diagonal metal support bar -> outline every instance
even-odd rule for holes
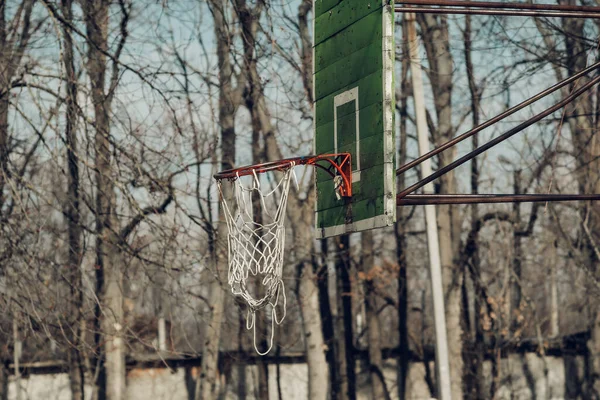
[[[589,18],[596,19],[600,18],[600,7],[568,5],[536,4],[508,2],[469,1],[455,0],[407,0],[407,1],[395,1],[395,12],[409,13],[407,12],[422,13],[476,15],[515,16],[540,17],[558,17],[581,18]]]
[[[476,134],[522,109],[545,97],[563,87],[573,82],[592,71],[600,68],[600,61],[593,64],[586,69],[582,70],[568,78],[559,82],[545,90],[526,100],[512,107],[500,114],[494,117],[472,129],[441,145],[422,156],[399,167],[396,171],[396,176],[420,164],[424,161],[469,138]]]
[[[522,123],[505,133],[481,146],[437,171],[398,193],[397,200],[401,199],[420,188],[463,164],[498,144],[520,132],[542,119],[568,104],[586,92],[595,85],[600,82],[600,75],[593,79],[576,90],[568,96],[558,103]]]
[[[397,206],[430,205],[453,204],[475,204],[508,203],[535,202],[572,201],[579,201],[600,200],[600,194],[526,194],[522,195],[506,194],[414,194],[410,194],[401,199],[397,199]]]
[[[544,11],[585,12],[595,12],[600,13],[600,7],[594,6],[585,6],[562,4],[539,4],[520,2],[477,1],[465,0],[399,0],[394,2],[397,5],[415,5],[438,6],[467,7],[490,9],[509,9],[532,10]]]
[[[396,5],[394,12],[409,13],[436,14],[474,15],[510,16],[534,17],[565,18],[600,19],[600,13],[578,12],[559,12],[547,11],[525,10],[496,10],[486,9],[464,8],[440,7],[421,7],[403,6],[399,7]]]

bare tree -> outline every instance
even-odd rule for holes
[[[67,312],[67,341],[70,345],[68,352],[69,377],[71,388],[72,400],[82,400],[84,396],[85,375],[83,349],[81,339],[83,297],[81,266],[83,251],[81,242],[82,236],[80,201],[79,156],[79,146],[77,136],[78,107],[77,103],[78,85],[75,67],[73,38],[67,25],[62,25],[66,90],[66,107],[65,142],[67,149],[67,163],[68,175],[67,202],[65,209],[68,228],[68,258],[67,269],[64,274],[69,291],[65,297],[70,302]],[[63,0],[61,4],[62,13],[66,22],[71,25],[73,19],[73,5],[72,0]]]
[[[213,17],[214,29],[217,40],[217,52],[219,76],[219,115],[218,120],[220,129],[221,159],[221,166],[223,170],[233,168],[236,164],[236,141],[235,118],[236,112],[242,100],[241,94],[245,87],[246,76],[242,73],[235,73],[232,62],[234,33],[230,30],[231,21],[227,19],[226,1],[211,0],[208,4]],[[215,398],[218,375],[218,359],[225,300],[225,294],[221,285],[223,271],[227,271],[227,252],[226,248],[227,228],[225,221],[224,211],[219,208],[219,217],[212,257],[215,275],[210,284],[211,319],[203,345],[202,372],[198,380],[196,392],[196,400]],[[226,184],[223,189],[228,190]],[[223,195],[228,196],[229,192]]]
[[[15,8],[11,9],[9,4],[4,1],[0,2],[0,65],[0,226],[6,227],[9,218],[15,209],[17,194],[10,195],[11,189],[8,182],[21,178],[26,168],[27,159],[20,170],[10,164],[11,154],[16,150],[10,130],[9,123],[9,110],[11,103],[11,90],[25,85],[23,79],[26,73],[22,63],[32,34],[40,27],[34,23],[32,15],[35,0],[24,0],[14,4]],[[0,399],[8,399],[8,374],[7,363],[11,356],[7,347],[3,346],[0,352]],[[5,248],[6,254],[0,254],[0,259],[3,264],[0,268],[0,277],[5,275],[5,263],[12,259],[10,248]],[[2,338],[4,343],[11,343],[11,339],[3,334]],[[9,234],[8,230],[1,228],[3,239]],[[12,196],[12,201],[8,199]]]
[[[598,117],[598,107],[594,105],[595,99],[591,96],[582,96],[566,107],[558,129],[562,127],[563,118],[570,131],[573,157],[576,161],[577,169],[574,175],[578,183],[579,193],[598,193],[600,189],[600,176],[598,172],[598,155],[600,151],[600,144],[597,139]],[[562,18],[560,26],[536,18],[536,25],[543,39],[544,48],[529,50],[535,53],[539,52],[543,61],[551,64],[558,81],[585,68],[588,60],[588,53],[594,49],[595,43],[587,39],[591,33],[586,29],[585,19]],[[581,226],[579,237],[568,243],[582,253],[584,261],[584,267],[598,280],[598,256],[595,250],[599,239],[595,233],[586,234],[586,230],[590,232],[597,232],[600,222],[598,215],[598,203],[586,203],[579,211]],[[598,396],[600,392],[600,361],[598,357],[600,346],[600,312],[596,304],[592,305],[594,321],[590,321],[591,338],[587,345],[591,355],[591,379],[588,396]],[[562,90],[563,96],[589,81],[590,77],[584,76]],[[562,1],[558,4],[576,4],[576,1]]]
[[[378,269],[375,263],[375,255],[372,231],[366,231],[361,234],[361,248],[362,258],[360,268],[364,275],[365,314],[367,335],[371,392],[372,399],[389,399],[390,395],[385,384],[382,354],[382,330],[379,317],[380,302],[376,292],[376,285],[380,284],[379,279]]]
[[[408,216],[403,207],[397,209],[397,221],[395,227],[396,256],[398,265],[398,291],[397,295],[399,336],[398,341],[399,353],[396,361],[397,365],[397,376],[398,398],[402,400],[408,396],[406,386],[410,363],[410,353],[408,329],[408,290],[407,257],[406,224],[408,220]],[[401,66],[400,91],[396,93],[396,105],[399,115],[399,134],[398,165],[404,165],[407,161],[408,150],[407,125],[408,114],[407,105],[410,87],[410,82],[408,78],[409,64],[409,57],[408,40],[403,40],[401,51]],[[398,191],[404,189],[406,184],[406,173],[397,177]],[[401,24],[403,38],[407,38],[406,27],[407,20],[403,18]]]
[[[83,9],[88,45],[86,65],[91,87],[91,96],[94,112],[94,145],[96,197],[94,207],[96,222],[96,291],[100,296],[100,302],[96,304],[95,316],[96,330],[95,339],[96,347],[100,349],[98,386],[99,398],[113,400],[124,399],[126,384],[125,357],[126,353],[123,300],[123,272],[119,246],[118,227],[115,214],[116,210],[115,184],[112,178],[113,168],[113,157],[111,147],[111,106],[119,80],[119,59],[127,37],[128,5],[123,1],[118,2],[122,13],[120,42],[114,54],[109,54],[109,4],[102,1],[91,1],[83,3]],[[108,58],[112,61],[112,71],[108,67]],[[109,83],[108,89],[106,85],[107,79]]]
[[[308,189],[310,194],[304,199],[297,193],[290,197],[288,207],[288,214],[295,233],[295,241],[294,252],[299,276],[302,281],[299,288],[300,293],[310,297],[301,299],[301,310],[309,374],[308,385],[310,398],[321,399],[326,398],[327,388],[327,376],[323,345],[323,339],[319,309],[316,307],[318,303],[318,295],[317,286],[314,281],[313,258],[313,242],[311,234],[312,222],[312,212],[315,200],[311,184]],[[273,125],[265,96],[263,82],[261,78],[256,57],[256,48],[249,45],[257,42],[258,26],[262,14],[265,9],[265,3],[259,2],[251,9],[245,1],[241,0],[236,2],[238,15],[245,37],[244,43],[245,55],[245,72],[247,76],[248,91],[246,94],[249,98],[245,104],[250,105],[250,112],[253,125],[262,132],[265,149],[265,159],[270,160],[276,160],[284,158],[276,136],[276,132]],[[306,70],[302,72],[311,76],[311,71]]]
[[[456,207],[445,205],[437,207],[440,247],[440,251],[446,300],[446,312],[451,378],[452,398],[463,398],[462,330],[461,292],[462,282],[462,267],[454,263],[459,251],[461,227],[459,211]],[[455,130],[452,120],[453,59],[450,48],[448,20],[446,16],[421,15],[417,14],[417,20],[421,29],[421,33],[427,56],[428,64],[427,75],[431,85],[434,106],[437,119],[437,125],[431,127],[435,145],[440,145],[452,138]],[[456,193],[455,173],[451,172],[440,178],[440,193]],[[442,167],[450,163],[455,157],[456,149],[454,148],[439,154],[439,166]]]
[[[465,390],[464,395],[474,399],[484,397],[483,383],[483,368],[485,352],[482,325],[480,318],[483,300],[481,296],[481,291],[477,289],[482,283],[478,233],[477,225],[479,220],[479,208],[477,204],[470,205],[471,231],[474,232],[473,241],[468,244],[473,246],[467,250],[469,254],[469,274],[466,274],[463,284],[463,299],[468,300],[467,276],[471,278],[473,289],[473,308],[472,315],[469,315],[469,306],[468,301],[463,302],[464,321],[466,328],[464,333],[467,338],[464,351],[465,374],[464,378]],[[464,42],[464,53],[471,105],[472,127],[480,125],[480,102],[483,90],[476,81],[472,57],[472,38],[471,17],[467,15],[465,19],[465,26],[463,34]],[[479,192],[479,164],[476,157],[471,162],[471,177],[470,181],[471,193],[475,194]],[[478,136],[474,135],[471,140],[473,149],[477,148],[479,144]]]

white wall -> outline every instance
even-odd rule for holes
[[[543,358],[535,354],[531,353],[524,356],[512,355],[507,359],[503,359],[500,365],[501,376],[497,383],[496,399],[556,399],[573,398],[565,392],[565,363],[562,358],[550,357]],[[127,392],[129,400],[165,400],[178,399],[187,400],[187,393],[185,385],[185,372],[182,367],[175,371],[163,368],[136,369],[129,372]],[[26,379],[22,379],[22,400],[70,400],[70,394],[67,373],[53,375],[33,375]],[[307,368],[305,364],[281,365],[281,379],[282,397],[286,400],[305,400],[307,396]],[[411,364],[408,386],[411,400],[430,399],[430,393],[424,380],[425,369],[422,363]],[[396,376],[395,363],[390,360],[385,364],[384,372],[386,383],[392,399],[397,399],[395,382]],[[254,398],[257,375],[255,367],[249,365],[246,369],[246,391],[248,400]],[[370,393],[367,381],[367,375],[358,373],[357,378],[358,400],[370,400]],[[275,365],[269,367],[269,387],[271,400],[278,400]],[[583,373],[583,361],[581,357],[570,358],[571,366],[580,380]],[[232,400],[237,398],[235,391],[237,387],[235,365],[232,380],[229,384],[226,398]],[[16,400],[15,382],[11,381],[9,388],[9,400]],[[488,361],[484,367],[485,376],[490,377],[491,365]],[[86,399],[91,400],[91,390],[86,389]],[[492,379],[488,379],[485,385],[489,388]],[[197,370],[193,368],[192,375],[197,376]],[[430,370],[435,371],[432,364]]]

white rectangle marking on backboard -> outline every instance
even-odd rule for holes
[[[384,155],[384,203],[383,224],[388,225],[393,224],[396,219],[396,181],[394,160],[395,154],[394,125],[394,100],[395,92],[393,76],[394,76],[395,49],[394,42],[394,13],[390,4],[384,0],[382,13],[383,39],[382,37],[383,77],[382,81],[383,91]]]
[[[352,172],[352,183],[360,181],[360,146],[359,139],[360,141],[359,122],[359,100],[358,96],[359,92],[358,86],[353,88],[335,96],[334,99],[334,153],[338,154],[338,143],[337,120],[337,108],[352,101],[355,101],[355,113],[356,135],[356,148],[355,155],[351,156],[356,158],[356,170]]]

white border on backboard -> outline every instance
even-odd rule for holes
[[[356,132],[356,146],[355,155],[351,156],[356,158],[356,170],[352,172],[352,183],[360,181],[360,143],[359,120],[359,90],[358,86],[353,88],[335,96],[334,99],[334,153],[338,154],[338,142],[337,119],[337,108],[352,101],[355,101],[355,116]]]
[[[395,222],[396,208],[396,195],[395,154],[394,127],[393,123],[395,110],[393,108],[395,93],[394,82],[393,78],[394,74],[395,53],[394,42],[394,17],[393,2],[390,4],[389,0],[382,0],[383,9],[382,14],[383,36],[382,41],[383,73],[382,86],[383,84],[383,99],[384,105],[383,110],[384,132],[384,160],[385,164],[384,171],[384,215],[386,220],[383,226],[387,226],[391,225]]]
[[[382,83],[383,91],[384,149],[384,214],[352,223],[322,228],[317,225],[317,221],[315,217],[316,233],[316,238],[321,239],[328,237],[392,225],[395,221],[396,199],[396,191],[394,157],[395,153],[393,135],[394,130],[392,105],[395,93],[393,85],[394,58],[394,28],[393,9],[388,0],[382,0],[383,9],[382,14],[383,35],[382,40],[383,76]],[[316,100],[313,109],[313,130],[316,135]],[[313,43],[313,74],[315,62],[314,41]],[[313,76],[313,99],[315,92],[315,81]],[[314,28],[315,18],[313,18],[313,38],[314,36]],[[315,5],[317,0],[313,0],[313,11]],[[315,211],[317,211],[317,202],[315,202]],[[337,136],[337,125],[335,131]],[[386,56],[386,52],[391,54]]]
[[[317,227],[316,237],[319,239],[350,233],[363,231],[390,225],[388,218],[390,218],[385,213],[377,216],[348,224],[343,224],[335,226],[322,228]]]
[[[312,88],[313,114],[313,149],[312,154],[316,154],[316,115],[316,107],[317,103],[316,99],[315,82],[315,24],[316,17],[314,13],[315,13],[317,0],[313,0],[312,8],[313,12],[312,25],[312,79]],[[317,201],[315,201],[315,213],[317,209]],[[316,180],[316,174],[315,177]]]

